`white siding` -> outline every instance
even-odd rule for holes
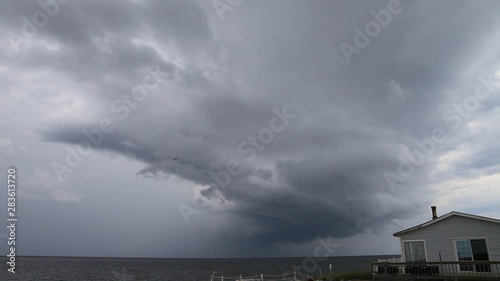
[[[426,249],[428,262],[439,262],[439,252],[441,252],[442,261],[457,261],[453,239],[466,238],[486,238],[489,254],[490,261],[500,261],[500,224],[496,223],[463,217],[455,215],[420,229],[400,235],[400,242],[406,240],[425,240]]]

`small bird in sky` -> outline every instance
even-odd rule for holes
[[[173,161],[180,159],[177,157],[171,157],[169,158]]]

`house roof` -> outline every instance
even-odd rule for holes
[[[464,213],[453,211],[452,211],[436,219],[428,221],[419,225],[394,233],[393,236],[398,237],[402,235],[403,234],[423,228],[436,223],[452,216],[459,216],[474,219],[485,221],[489,222],[498,223],[500,224],[500,220],[492,218],[475,215]]]

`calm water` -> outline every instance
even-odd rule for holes
[[[240,274],[248,276],[261,273],[272,274],[281,274],[292,271],[292,265],[301,266],[305,258],[239,259],[154,259],[114,258],[64,258],[42,257],[20,257],[16,262],[16,274],[7,273],[6,258],[0,258],[2,265],[2,272],[0,272],[0,280],[14,280],[53,281],[57,280],[72,281],[85,281],[104,280],[109,281],[154,280],[190,280],[203,281],[210,280],[212,271],[217,271],[227,276],[236,276]],[[348,271],[369,268],[370,263],[386,256],[360,256],[356,257],[333,257],[318,263],[324,273],[328,271],[328,264],[332,264],[334,271]]]

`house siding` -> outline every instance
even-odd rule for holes
[[[500,261],[500,224],[481,220],[458,216],[455,215],[417,230],[402,234],[400,237],[401,247],[404,240],[425,240],[426,253],[428,262],[439,262],[439,253],[441,253],[442,261],[456,261],[455,248],[453,240],[463,238],[486,238],[486,242],[489,250],[489,259],[492,261]],[[404,252],[402,248],[403,259],[404,257]]]

